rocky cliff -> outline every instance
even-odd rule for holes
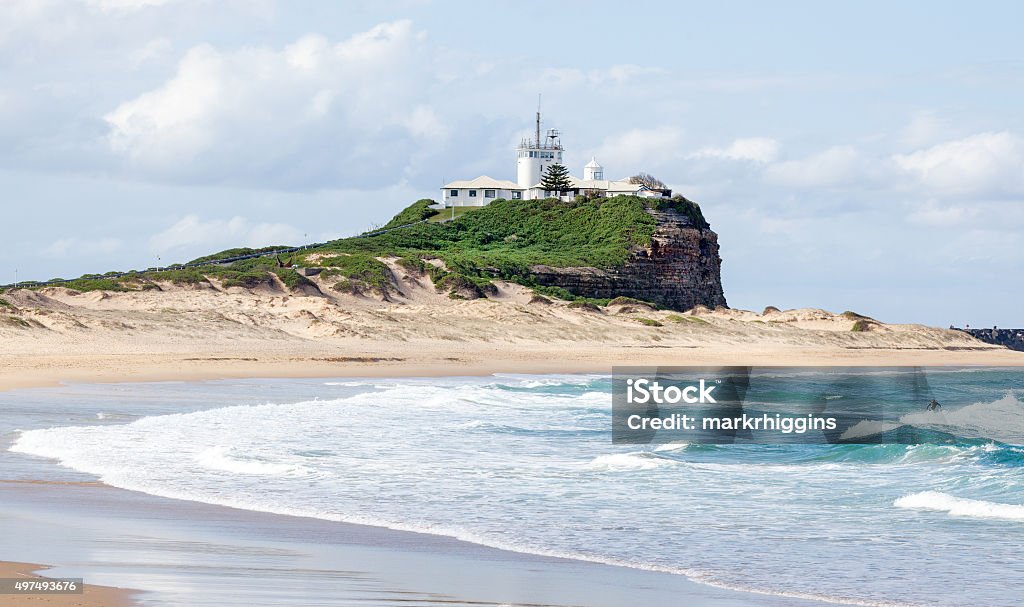
[[[721,261],[716,233],[708,228],[697,226],[693,218],[671,209],[647,211],[657,220],[657,227],[649,247],[636,250],[623,267],[608,269],[585,267],[566,267],[560,268],[541,265],[531,266],[531,272],[539,285],[561,287],[578,296],[598,298],[610,298],[626,296],[652,302],[671,309],[688,310],[700,304],[712,308],[727,306],[720,277]]]

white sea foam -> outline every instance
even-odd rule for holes
[[[941,408],[934,411],[922,411],[904,415],[899,419],[902,423],[918,427],[944,430],[959,436],[969,437],[988,438],[1013,443],[1024,443],[1024,405],[1013,392],[1009,392],[999,399],[991,402],[980,402],[954,409]]]
[[[647,470],[676,464],[671,460],[659,457],[647,452],[632,452],[628,453],[601,455],[595,458],[585,465],[585,469],[593,471],[621,472],[626,471]]]
[[[530,382],[504,377],[499,385],[490,380],[401,381],[364,384],[364,392],[326,400],[269,405],[227,407],[192,413],[143,418],[128,424],[34,430],[20,434],[12,450],[57,459],[65,466],[96,475],[111,485],[161,496],[273,513],[379,526],[442,535],[513,551],[565,557],[679,574],[720,587],[859,605],[900,605],[876,597],[909,598],[897,588],[864,589],[876,598],[852,597],[856,574],[845,578],[843,564],[896,514],[887,500],[844,501],[836,485],[869,497],[890,479],[907,486],[928,486],[929,475],[951,474],[952,467],[906,465],[866,475],[857,462],[806,461],[815,452],[765,451],[729,445],[712,451],[676,444],[626,452],[608,443],[609,395],[581,382],[575,390],[507,390]],[[792,570],[821,573],[823,582],[813,588],[783,577]],[[814,542],[835,532],[847,538],[839,550],[821,542],[804,552],[795,542]],[[901,568],[907,557],[888,559],[894,577],[909,574]],[[756,555],[743,570],[733,566],[744,555]],[[933,453],[911,448],[915,458],[928,459]],[[837,506],[850,516],[835,517]],[[752,529],[772,528],[767,536]]]
[[[224,446],[215,446],[201,452],[195,459],[201,466],[211,469],[241,474],[254,475],[279,475],[300,473],[302,469],[296,466],[286,464],[265,462],[238,456],[232,453],[232,449]]]
[[[1024,505],[1006,504],[973,499],[961,498],[945,493],[933,491],[924,491],[901,497],[894,501],[894,507],[945,512],[953,516],[1020,521],[1024,521]]]
[[[654,450],[656,452],[667,452],[682,451],[689,447],[689,443],[681,442],[679,443],[668,443],[657,446]]]

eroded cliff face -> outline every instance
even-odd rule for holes
[[[673,210],[661,211],[648,211],[656,218],[658,226],[649,248],[636,251],[626,264],[620,268],[603,269],[587,267],[558,268],[546,266],[533,266],[531,270],[536,281],[540,285],[561,287],[579,296],[598,298],[631,297],[655,303],[670,309],[687,310],[699,305],[714,308],[727,305],[721,282],[719,249],[716,233],[709,229],[697,229],[689,218]]]

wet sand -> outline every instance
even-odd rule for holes
[[[82,576],[87,582],[140,588],[139,604],[205,606],[366,605],[542,605],[607,607],[648,606],[751,607],[812,606],[817,602],[737,592],[699,584],[677,575],[503,551],[443,537],[305,518],[281,516],[154,497],[99,484],[38,481],[25,483],[0,482],[0,518],[11,531],[7,543],[9,555],[63,564],[48,572],[55,576]],[[101,602],[65,603],[2,603],[6,605],[128,605],[128,593],[97,589],[85,596]]]
[[[132,599],[134,592],[127,590],[86,584],[81,594],[0,595],[0,606],[13,606],[82,607],[129,607],[136,604]],[[47,576],[39,575],[40,571],[49,568],[42,565],[26,563],[0,561],[0,578],[46,579]]]

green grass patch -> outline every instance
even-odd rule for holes
[[[709,322],[701,318],[689,315],[670,314],[666,316],[667,320],[678,323],[710,324]]]
[[[448,292],[449,296],[455,295],[465,299],[473,299],[496,295],[498,291],[495,285],[489,280],[485,278],[467,276],[456,273],[446,273],[435,282],[435,287],[438,292]]]
[[[850,330],[853,332],[865,332],[870,331],[872,327],[875,323],[865,319],[861,319],[854,322]]]
[[[482,207],[463,206],[465,207],[451,207],[439,211],[427,220],[431,223],[442,223],[456,219],[457,219],[470,212],[484,208]]]
[[[850,311],[845,311],[840,314],[840,316],[846,319],[853,320],[874,320],[869,317]]]
[[[442,223],[416,223],[428,219],[441,219],[444,213],[429,208],[433,200],[420,199],[396,215],[384,228],[414,225],[369,237],[339,239],[316,248],[285,256],[296,265],[326,267],[324,276],[337,275],[382,290],[390,289],[391,273],[377,258],[398,257],[404,269],[428,273],[435,285],[449,274],[459,275],[483,289],[495,278],[516,282],[535,289],[542,296],[607,306],[608,300],[581,299],[564,290],[536,286],[529,268],[536,265],[559,267],[585,266],[603,268],[621,267],[640,249],[649,245],[658,223],[650,211],[672,209],[689,217],[696,225],[707,226],[697,204],[680,197],[665,200],[630,196],[582,198],[567,202],[556,200],[495,200],[485,207],[457,207],[455,220]],[[82,291],[98,290],[121,291],[140,290],[149,282],[166,281],[181,285],[200,284],[209,278],[221,281],[226,286],[252,287],[269,282],[273,271],[289,286],[305,284],[291,272],[278,267],[274,255],[221,265],[146,271],[119,278],[107,275],[88,275],[62,286]],[[198,258],[192,262],[213,262],[238,256],[277,251],[287,247],[283,245],[259,248],[234,248]],[[447,272],[422,260],[435,258],[444,262]],[[40,283],[25,283],[28,288],[41,288]],[[312,254],[326,259],[309,262]]]
[[[664,326],[662,323],[654,319],[643,317],[636,317],[635,320],[640,323],[646,326],[655,327],[660,327]]]
[[[590,312],[601,313],[602,311],[600,306],[589,301],[582,300],[578,300],[570,303],[567,308]]]
[[[530,285],[529,267],[533,265],[615,267],[622,266],[639,247],[648,245],[657,221],[647,210],[651,203],[639,197],[620,196],[612,198],[563,202],[556,200],[496,200],[485,207],[477,207],[446,223],[425,223],[367,238],[351,238],[334,241],[304,254],[344,253],[377,256],[441,258],[450,271],[470,277],[497,277]],[[387,224],[404,225],[410,217],[420,217],[416,212]]]
[[[3,298],[0,298],[0,308],[13,308],[16,307],[7,300]]]
[[[665,199],[651,199],[653,207],[658,210],[674,210],[686,216],[695,227],[701,229],[707,229],[711,227],[704,217],[699,204],[689,200],[679,194],[671,198]]]
[[[270,274],[266,271],[252,270],[241,272],[233,272],[221,277],[222,279],[221,285],[223,288],[240,287],[250,289],[272,284]]]
[[[128,277],[108,279],[102,278],[82,278],[69,281],[55,286],[62,287],[80,292],[103,291],[122,292],[138,290],[139,285],[132,285],[132,281]]]
[[[439,210],[428,208],[436,202],[430,199],[420,199],[394,216],[382,229],[389,229],[404,225],[410,224],[434,217],[439,214]]]
[[[626,305],[647,307],[653,309],[659,308],[656,304],[633,298],[624,296],[620,296],[612,299],[607,303],[608,306],[619,305],[628,306]]]
[[[328,268],[320,275],[325,278],[340,276],[346,279],[359,281],[374,289],[385,292],[392,287],[391,272],[387,265],[370,255],[362,254],[351,254],[347,255],[338,255],[323,259],[318,263],[322,267]]]
[[[4,316],[0,318],[7,324],[23,328],[31,328],[31,324],[25,320],[14,316]]]
[[[283,284],[291,290],[296,290],[302,287],[316,286],[312,282],[305,277],[294,270],[289,268],[275,268],[272,272],[280,279]]]
[[[276,245],[260,248],[235,248],[229,249],[213,254],[201,257],[188,262],[189,264],[196,263],[210,262],[253,254],[266,253],[284,249],[291,248],[289,245]]]

